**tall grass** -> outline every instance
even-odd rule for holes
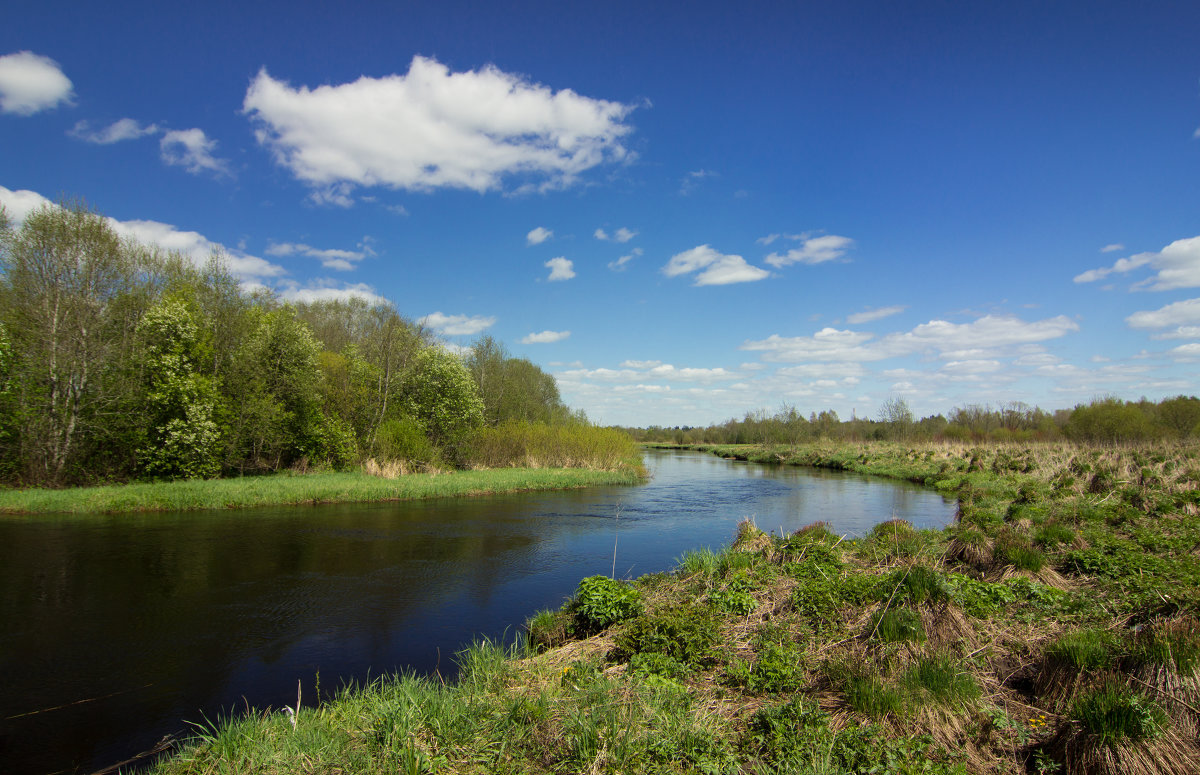
[[[534,468],[580,468],[596,470],[615,470],[633,465],[641,466],[637,443],[623,431],[577,423],[556,425],[509,421],[494,427],[482,429],[472,441],[467,457],[468,465],[487,468],[521,467]]]

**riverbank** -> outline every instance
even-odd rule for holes
[[[940,531],[916,531],[901,520],[886,522],[862,537],[838,537],[819,524],[786,536],[770,536],[745,522],[728,550],[688,552],[676,571],[622,583],[592,576],[563,609],[531,617],[525,652],[483,644],[464,652],[456,684],[412,676],[384,679],[316,707],[301,707],[294,723],[283,712],[261,711],[220,725],[155,770],[160,773],[263,772],[599,772],[1182,773],[1200,771],[1200,621],[1200,459],[1195,448],[1107,449],[1028,447],[962,448],[860,444],[743,452],[923,482],[959,499],[959,523]]]
[[[107,513],[212,509],[466,497],[529,491],[567,489],[609,485],[637,484],[646,476],[640,466],[626,465],[609,471],[580,468],[506,468],[406,474],[392,479],[359,472],[290,473],[240,478],[129,484],[63,489],[0,490],[0,513]]]

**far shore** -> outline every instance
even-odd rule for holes
[[[583,468],[510,468],[407,474],[391,479],[356,472],[286,473],[263,476],[150,483],[135,483],[62,489],[28,489],[0,490],[0,514],[70,513],[95,514],[312,505],[338,503],[394,501],[450,497],[468,497],[528,491],[558,490],[608,485],[631,485],[642,481],[645,473],[632,465],[613,470],[595,470]]]

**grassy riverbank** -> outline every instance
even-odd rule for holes
[[[632,484],[642,480],[644,473],[630,464],[615,470],[596,470],[580,468],[510,468],[407,474],[391,479],[359,472],[289,473],[255,477],[132,484],[52,490],[46,489],[0,490],[0,513],[27,513],[50,512],[92,513],[234,508],[419,499],[488,495],[524,491],[565,489],[615,484]]]
[[[863,537],[838,537],[819,524],[789,536],[769,536],[745,522],[728,550],[689,552],[674,572],[621,583],[598,577],[586,579],[563,609],[531,617],[525,652],[483,644],[464,652],[457,684],[416,677],[391,678],[299,712],[296,722],[268,709],[222,725],[155,770],[161,773],[423,772],[466,773],[652,772],[939,773],[1188,773],[1200,771],[1200,457],[1194,448],[1112,449],[857,445],[711,451],[891,476],[924,483],[960,500],[960,521],[943,531],[916,531],[902,521],[885,522]]]

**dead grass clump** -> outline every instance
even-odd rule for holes
[[[1130,673],[1136,682],[1152,691],[1165,711],[1181,732],[1193,738],[1200,734],[1200,621],[1190,615],[1182,615],[1150,623],[1137,634],[1129,661]]]
[[[1173,729],[1162,729],[1153,738],[1137,739],[1125,737],[1112,741],[1076,722],[1068,722],[1043,746],[1044,753],[1062,766],[1061,775],[1194,775],[1200,771],[1200,752],[1194,740],[1186,738]]]
[[[734,541],[730,550],[738,552],[757,553],[766,554],[770,552],[772,542],[770,536],[757,527],[751,518],[745,518],[738,523]]]
[[[963,564],[980,571],[990,570],[993,560],[993,555],[991,543],[983,532],[971,527],[965,527],[957,530],[949,542],[945,554],[946,560]]]
[[[369,458],[363,465],[362,469],[364,473],[368,475],[386,479],[393,480],[409,473],[408,464],[402,460],[387,460],[381,463],[374,458]]]

